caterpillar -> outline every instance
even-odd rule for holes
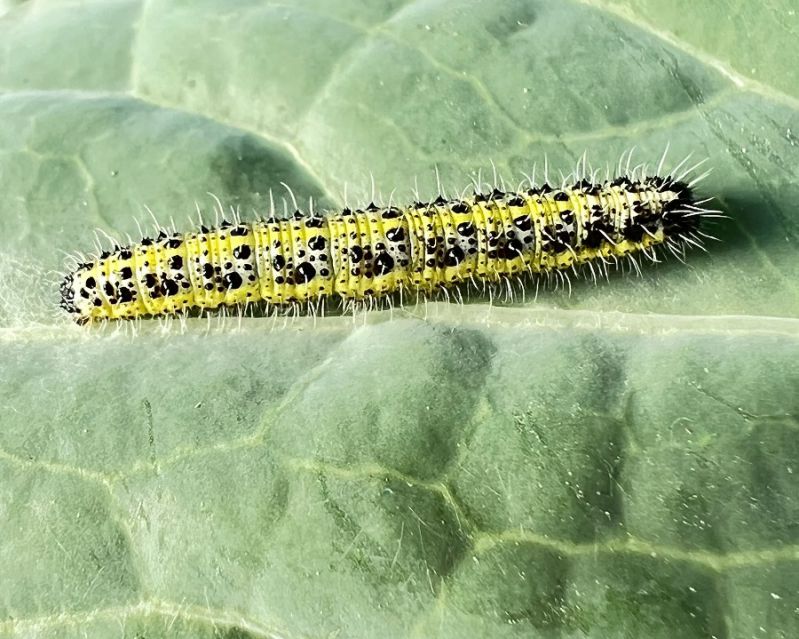
[[[684,181],[691,168],[679,175],[645,176],[645,169],[600,182],[583,178],[556,188],[547,183],[537,186],[531,178],[527,189],[505,192],[496,187],[486,194],[477,184],[472,196],[449,199],[440,194],[435,200],[402,206],[370,204],[364,208],[320,216],[296,211],[293,216],[247,222],[222,220],[217,226],[183,233],[161,229],[157,237],[99,252],[75,265],[61,283],[61,307],[79,324],[100,320],[159,316],[257,304],[282,307],[337,298],[343,302],[373,301],[408,292],[425,295],[471,283],[484,286],[542,274],[563,274],[584,264],[596,278],[594,266],[607,275],[607,266],[626,258],[638,267],[636,253],[657,261],[657,248],[669,251],[682,261],[686,247],[703,247],[702,237],[716,239],[700,230],[700,220],[720,212],[704,208],[692,189],[700,178]]]

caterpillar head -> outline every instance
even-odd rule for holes
[[[703,211],[695,205],[695,196],[690,186],[686,183],[677,181],[670,184],[665,192],[672,197],[664,203],[663,216],[664,230],[668,236],[677,237],[689,235],[698,229]]]

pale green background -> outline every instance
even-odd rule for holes
[[[792,2],[610,0],[334,1],[0,0],[0,637],[285,637],[784,638],[799,636],[799,211],[799,8]],[[353,200],[369,196],[370,173],[385,197],[410,198],[415,177],[423,194],[433,195],[436,165],[447,188],[459,189],[491,162],[515,180],[544,158],[567,173],[585,149],[596,166],[611,164],[634,145],[638,161],[656,162],[668,141],[672,163],[692,152],[715,168],[702,187],[732,219],[713,230],[724,241],[689,259],[646,269],[642,279],[619,274],[598,286],[586,281],[512,305],[444,304],[345,318],[191,322],[184,328],[145,321],[137,330],[82,330],[57,313],[57,283],[65,252],[91,249],[94,228],[135,237],[146,206],[186,230],[195,200],[210,210],[210,191],[229,204],[262,211],[280,181],[331,209],[341,204],[345,181]]]

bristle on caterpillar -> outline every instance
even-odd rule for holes
[[[211,229],[204,226],[188,234],[162,229],[157,237],[105,251],[76,265],[61,284],[61,305],[79,324],[100,320],[183,314],[230,307],[247,308],[255,305],[283,307],[324,303],[328,299],[369,303],[405,294],[427,295],[455,290],[462,284],[489,285],[554,274],[567,282],[569,272],[583,265],[596,278],[595,269],[606,274],[608,265],[627,258],[638,271],[637,253],[656,261],[661,249],[681,260],[686,248],[702,246],[701,220],[719,213],[705,208],[692,189],[697,180],[685,181],[686,175],[638,177],[634,173],[599,182],[583,179],[556,188],[546,184],[506,193],[496,188],[484,194],[477,187],[471,197],[417,202],[407,206],[377,205],[320,216],[298,212],[288,218],[273,217],[245,223],[223,221]]]

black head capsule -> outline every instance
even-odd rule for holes
[[[700,212],[696,210],[696,201],[694,193],[688,184],[684,182],[673,182],[666,191],[676,194],[673,198],[663,204],[663,220],[664,230],[667,235],[677,236],[690,234],[698,229],[701,218]]]

